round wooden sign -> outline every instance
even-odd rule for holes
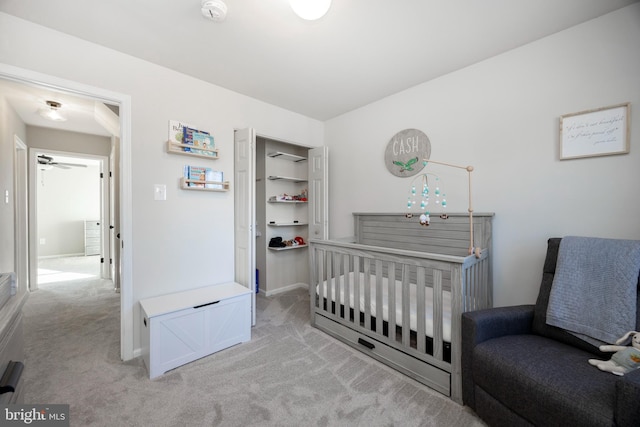
[[[399,132],[393,136],[387,145],[385,152],[385,163],[388,170],[393,174],[400,177],[407,177],[417,175],[424,167],[424,159],[430,159],[431,147],[429,139],[425,133],[416,129],[406,129]]]

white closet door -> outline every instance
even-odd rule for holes
[[[308,153],[309,195],[309,238],[328,240],[329,235],[328,226],[328,147],[323,146],[310,149]]]
[[[256,303],[255,290],[255,271],[256,267],[255,254],[255,167],[255,133],[254,129],[249,128],[236,131],[234,138],[235,170],[234,174],[235,226],[234,232],[235,242],[235,281],[240,284],[252,290],[251,310],[252,314],[252,325],[255,325],[256,319],[255,307]]]

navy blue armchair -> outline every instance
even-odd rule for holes
[[[640,426],[640,368],[621,377],[599,370],[587,362],[591,358],[608,360],[612,353],[602,353],[595,347],[561,329],[546,324],[546,311],[555,270],[560,238],[549,239],[541,286],[536,304],[496,308],[464,313],[462,320],[462,364],[463,402],[490,426]],[[636,330],[640,330],[640,310],[637,311]]]

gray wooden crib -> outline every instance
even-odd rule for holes
[[[405,214],[375,213],[354,213],[356,241],[310,240],[310,275],[311,325],[331,335],[405,374],[461,403],[461,312],[492,307],[491,240],[493,214],[473,214],[474,245],[481,250],[469,256],[470,224],[468,214],[448,214],[448,220],[433,215],[429,226],[420,225],[417,217],[407,218]]]

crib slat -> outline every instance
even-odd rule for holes
[[[479,286],[483,292],[483,308],[493,307],[493,293],[491,285],[491,281],[489,275],[489,258],[487,258],[482,260],[480,264],[481,266],[482,272],[479,279],[480,281]]]
[[[389,339],[394,343],[396,339],[396,303],[397,305],[396,296],[396,262],[389,262],[387,266],[388,270],[388,333]]]
[[[483,270],[482,281],[483,287],[485,294],[485,307],[490,308],[488,307],[493,307],[493,293],[492,282],[490,274],[490,262],[488,257],[482,261]]]
[[[342,269],[344,291],[343,302],[344,306],[343,317],[344,319],[349,320],[350,316],[350,295],[352,295],[350,270],[350,257],[348,254],[344,254],[343,257],[343,271]]]
[[[364,280],[364,326],[367,331],[371,331],[371,297],[370,270],[371,258],[363,258],[364,262],[363,268]]]
[[[383,335],[383,322],[384,318],[383,313],[384,306],[383,305],[383,266],[382,261],[377,259],[375,262],[376,291],[376,300],[375,304],[376,310],[376,332],[381,335]]]
[[[434,269],[433,272],[433,356],[439,360],[443,360],[443,310],[442,287],[443,289],[442,280],[442,271],[438,269]]]
[[[488,259],[484,259],[480,264],[481,272],[478,279],[479,281],[478,286],[483,296],[483,308],[493,307],[492,298],[492,290],[487,286],[482,286],[483,283],[489,283],[488,274]]]
[[[426,272],[424,267],[418,267],[416,271],[417,278],[416,289],[416,323],[417,345],[417,351],[421,353],[426,353],[426,329],[425,320],[421,319],[426,319],[425,304],[425,278]]]
[[[325,290],[324,291],[326,278],[324,276],[325,269],[324,266],[324,259],[325,251],[319,249],[314,252],[316,257],[315,267],[314,271],[315,271],[316,283],[318,287],[318,299],[316,303],[314,300],[315,307],[318,307],[321,311],[323,308],[323,298]]]
[[[470,267],[473,269],[473,292],[472,296],[474,300],[474,306],[473,310],[476,310],[485,305],[484,296],[480,291],[480,284],[482,281],[482,271],[484,263],[481,262]]]
[[[479,309],[484,303],[484,296],[480,292],[480,287],[479,287],[481,271],[482,267],[482,263],[479,263],[470,267],[472,274],[472,278],[467,283],[473,290],[473,310]]]
[[[467,275],[465,283],[466,287],[467,300],[463,306],[463,310],[476,310],[481,302],[480,299],[481,297],[478,293],[478,289],[477,285],[478,281],[478,270],[477,265],[471,265],[467,270]]]
[[[464,276],[464,283],[465,285],[463,289],[464,292],[462,296],[463,298],[463,310],[474,310],[477,302],[476,290],[474,285],[475,281],[475,270],[474,266],[469,266],[467,269],[463,270]]]
[[[355,255],[353,257],[354,287],[354,323],[358,326],[360,326],[360,318],[361,312],[360,308],[361,284],[360,274],[361,264],[361,260],[359,256]]]
[[[461,398],[462,393],[461,382],[461,315],[451,317],[451,396]],[[461,305],[461,297],[460,292],[464,285],[463,283],[464,277],[461,270],[462,268],[460,265],[452,266],[452,296],[451,307],[452,313],[462,313],[464,309]]]
[[[329,313],[333,313],[332,300],[333,302],[333,285],[335,281],[334,277],[333,268],[333,251],[327,251],[326,258],[326,268],[327,274],[326,272],[327,277],[326,278],[327,286],[326,295],[327,307],[326,311]]]
[[[401,303],[402,311],[402,344],[405,348],[410,346],[410,314],[409,310],[410,298],[410,284],[409,280],[410,274],[410,270],[409,265],[405,264],[403,265],[402,284],[402,299]]]
[[[343,277],[342,262],[342,258],[340,254],[336,251],[333,255],[335,280],[334,281],[334,292],[336,304],[335,305],[335,312],[336,316],[341,317],[341,308],[343,304],[343,300],[342,283],[344,279]]]

